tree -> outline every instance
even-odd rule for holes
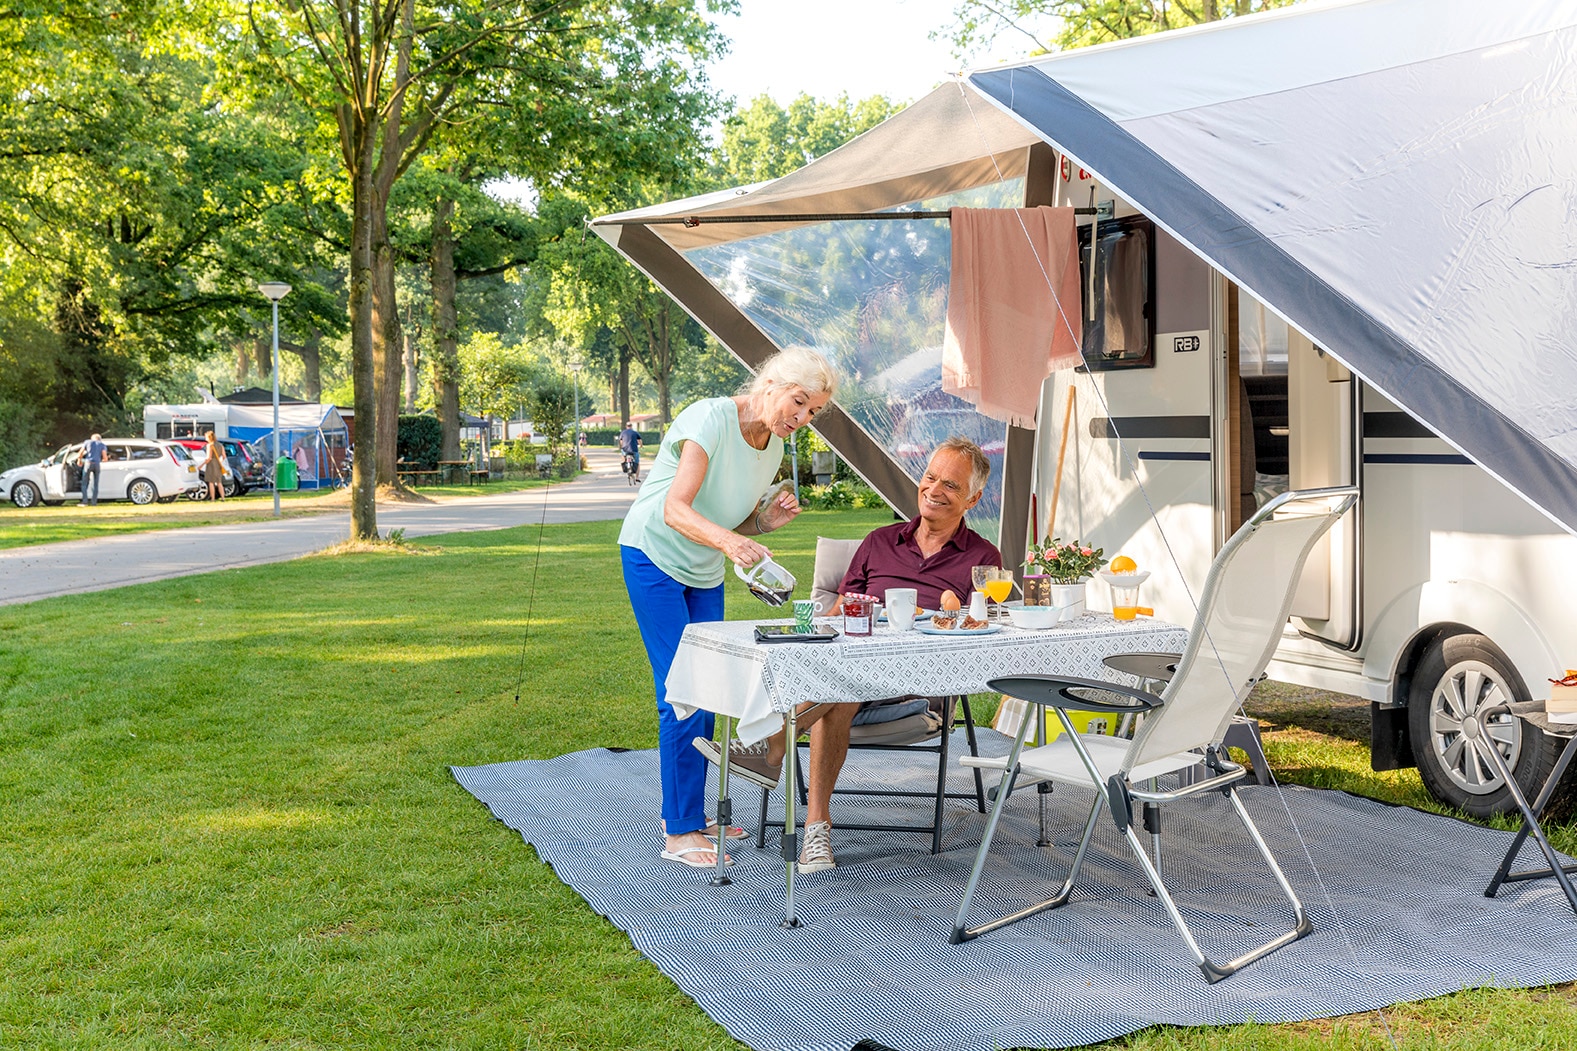
[[[538,432],[546,435],[549,451],[556,462],[562,455],[569,430],[574,421],[575,393],[571,383],[556,376],[540,378],[532,391],[527,405],[532,421]]]
[[[1113,40],[1124,39],[1288,6],[1297,0],[1196,0],[1192,4],[1173,0],[960,0],[953,25],[932,35],[950,40],[960,57],[980,49],[1005,33],[1030,46],[1032,54],[1067,50]]]
[[[394,282],[395,254],[387,220],[392,188],[446,125],[486,120],[495,99],[509,98],[513,113],[539,113],[562,104],[599,109],[601,92],[618,90],[618,72],[664,59],[690,64],[714,53],[719,39],[697,10],[700,0],[448,0],[248,0],[247,21],[263,66],[290,84],[308,108],[336,129],[344,172],[351,185],[352,223],[349,307],[355,408],[360,427],[376,419],[376,447],[357,457],[352,502],[352,531],[358,537],[376,536],[375,484],[391,480],[401,343]],[[551,142],[552,127],[537,124],[528,132]]]

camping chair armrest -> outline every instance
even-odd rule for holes
[[[1119,714],[1146,712],[1160,706],[1162,699],[1151,693],[1108,681],[1061,676],[1031,675],[994,679],[987,682],[989,688],[1020,700],[1047,707]],[[1115,696],[1112,701],[1098,701],[1069,693],[1073,689],[1097,691]]]

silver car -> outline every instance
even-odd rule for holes
[[[100,466],[99,500],[129,500],[139,506],[172,499],[201,484],[197,464],[186,449],[170,442],[139,438],[103,440],[106,451]],[[17,467],[0,474],[0,496],[23,508],[82,499],[82,468],[78,463],[84,443],[68,444],[37,464]]]

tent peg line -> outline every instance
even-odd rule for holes
[[[678,217],[611,220],[596,220],[592,225],[682,225],[688,228],[711,224],[760,223],[810,223],[836,221],[950,219],[951,210],[928,210],[924,211],[888,211],[861,213],[811,213],[704,216],[697,215]],[[1099,209],[1095,207],[1077,207],[1072,210],[1077,215],[1098,215]]]

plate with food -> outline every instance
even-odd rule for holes
[[[968,636],[991,634],[1001,630],[1002,626],[973,618],[964,611],[938,611],[928,623],[915,625],[914,630],[927,635]]]
[[[934,611],[925,609],[917,609],[914,618],[916,622],[930,618],[933,616]],[[881,623],[888,623],[888,611],[885,606],[879,613],[878,620]]]

